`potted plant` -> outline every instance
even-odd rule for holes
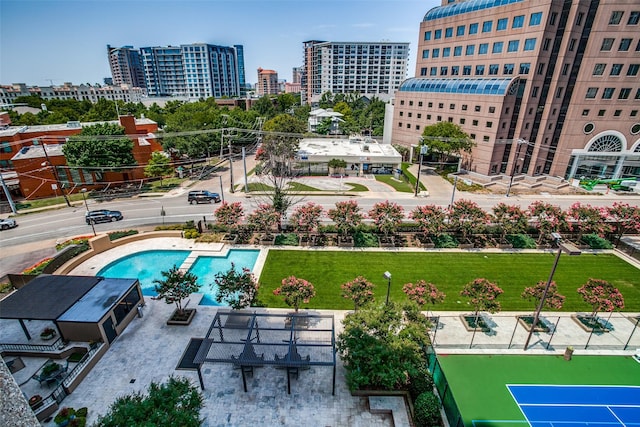
[[[34,410],[42,406],[43,401],[42,396],[41,396],[37,394],[29,398],[29,403],[30,407]]]
[[[40,335],[40,338],[44,340],[48,340],[53,339],[56,335],[56,330],[50,327],[45,327],[47,328],[44,328]]]
[[[54,418],[54,422],[59,426],[63,427],[68,425],[72,419],[75,419],[76,415],[76,411],[70,407],[63,407]]]
[[[47,363],[42,369],[41,375],[45,377],[51,375],[56,372],[61,370],[62,366],[59,364],[55,362],[50,362],[52,363]]]
[[[179,266],[175,265],[168,270],[161,272],[163,279],[154,279],[155,289],[157,296],[153,298],[157,300],[164,299],[167,304],[176,304],[176,309],[166,323],[170,325],[189,325],[196,313],[196,309],[186,309],[181,302],[191,294],[198,291],[200,286],[197,282],[198,278],[193,273],[180,271],[178,267]]]

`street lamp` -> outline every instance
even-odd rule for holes
[[[386,303],[384,304],[388,305],[389,301],[390,288],[391,284],[391,274],[389,271],[385,271],[382,276],[388,280],[388,285],[386,297]]]
[[[82,188],[80,191],[82,195],[85,207],[87,212],[89,211],[87,202],[85,194],[86,194],[87,190],[86,188]],[[97,235],[93,221],[89,221],[90,226],[91,225],[93,232],[94,236],[96,236]]]
[[[423,160],[423,156],[428,153],[428,146],[423,144],[424,145],[420,145],[420,150],[419,163],[418,168],[417,179],[414,196],[417,197],[419,191],[420,183],[420,178],[421,168]],[[421,141],[422,143],[422,138]]]
[[[520,155],[520,150],[522,145],[528,144],[527,140],[522,139],[518,139],[517,142],[517,146],[516,155],[514,159],[511,174],[509,183],[508,188],[506,193],[506,197],[509,197],[511,188],[513,183],[514,177],[516,171],[517,163],[520,161],[524,160],[519,157]]]
[[[524,345],[524,350],[527,350],[531,338],[539,319],[541,310],[544,306],[545,300],[561,255],[563,251],[572,256],[576,256],[581,254],[581,251],[575,246],[569,243],[562,242],[562,239],[559,233],[551,233],[551,235],[558,245],[558,251],[556,255],[554,263],[544,290],[539,304],[534,315],[534,318],[526,341]]]

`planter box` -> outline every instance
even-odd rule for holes
[[[337,245],[340,247],[354,247],[354,241],[353,237],[343,237],[339,236],[337,240]]]
[[[518,322],[520,324],[528,331],[531,331],[531,327],[533,322],[533,315],[531,316],[517,316]],[[539,317],[538,323],[533,332],[545,332],[545,333],[550,331],[549,327],[544,324]]]
[[[268,235],[263,235],[260,237],[259,244],[262,245],[274,245],[275,241],[275,237],[274,235],[266,236]]]
[[[466,315],[464,314],[459,316],[464,325],[467,331],[471,332],[475,331],[488,332],[492,329],[488,326],[480,314],[477,318],[477,325],[474,325],[475,317],[474,315]]]
[[[610,332],[610,329],[606,327],[602,320],[599,317],[593,318],[589,315],[579,314],[572,314],[571,317],[581,328],[587,332],[592,332],[599,333]]]
[[[474,248],[474,244],[469,242],[465,243],[459,243],[458,247],[461,249],[470,249]]]
[[[238,239],[238,235],[225,234],[222,239],[222,242],[225,243],[230,244],[234,244],[236,243]]]
[[[176,309],[166,323],[168,325],[178,325],[185,326],[190,324],[196,313],[196,309],[183,309],[183,316],[178,316],[178,310]]]
[[[395,241],[394,237],[378,237],[379,246],[382,247],[395,247]]]

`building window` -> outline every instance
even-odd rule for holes
[[[569,71],[570,64],[563,64],[562,71],[562,75],[565,76],[568,74],[568,69]]]
[[[630,47],[632,39],[630,38],[622,38],[620,42],[619,49],[617,50],[622,51],[628,51]]]
[[[476,119],[472,120],[472,124],[473,126],[477,126],[478,125],[478,121],[479,120]]]
[[[417,119],[421,119],[421,113],[417,113]]]
[[[438,58],[440,55],[440,49],[438,48],[434,48],[432,52],[432,57],[434,58]]]
[[[495,54],[502,53],[503,47],[503,42],[494,42],[493,44],[492,53]]]
[[[489,113],[493,114],[494,112],[495,114],[495,107],[491,106],[489,108]]]
[[[488,142],[490,141],[490,137],[485,135],[484,137],[483,135],[483,142]]]
[[[465,124],[466,120],[465,118],[460,118],[459,123],[461,124]]]
[[[426,120],[431,120],[432,116],[431,118],[431,114],[427,114],[426,118],[428,119]]]
[[[621,88],[619,94],[618,99],[628,99],[630,95],[631,91],[631,88]]]
[[[471,65],[464,65],[463,68],[463,75],[467,76],[470,75],[471,75]]]
[[[474,55],[475,51],[475,45],[467,45],[466,48],[465,53],[467,56],[472,55]]]
[[[623,64],[612,64],[612,66],[610,74],[612,76],[616,76],[620,75],[622,70]]]
[[[400,118],[401,117],[403,117],[403,113],[405,112],[401,111],[399,113]]]
[[[469,35],[476,34],[477,34],[478,30],[478,23],[473,23],[469,25]]]
[[[434,31],[434,39],[441,39],[442,37],[442,30],[440,29]]]
[[[587,116],[589,115],[589,111],[591,110],[587,109],[584,109],[582,112],[582,116]]]
[[[481,107],[480,105],[476,105],[474,108],[475,113],[476,112],[480,112],[481,111]]]
[[[476,134],[474,133],[472,133],[468,136],[470,136],[470,139],[475,140],[476,138]]]
[[[431,67],[430,70],[430,75],[433,76],[437,76],[437,67]]]
[[[518,15],[520,16],[515,16],[513,19],[512,27],[513,29],[518,28],[522,28],[524,24],[525,16],[523,15]]]
[[[559,87],[558,89],[557,87],[556,94],[556,98],[561,98],[562,96],[563,91],[563,87]]]
[[[3,153],[8,153],[12,152],[12,149],[10,143],[5,141],[6,142],[2,142],[0,146]]]
[[[447,27],[445,30],[445,38],[449,38],[453,37],[453,27]]]
[[[508,42],[508,48],[507,52],[517,52],[519,47],[519,40],[512,40]]]
[[[620,109],[614,111],[614,117],[619,117],[621,114],[622,110],[618,110]]]
[[[638,114],[638,110],[632,110],[630,113],[630,117],[636,117]]]
[[[484,75],[485,66],[483,65],[476,65],[475,74],[476,75]]]
[[[400,102],[400,105],[404,105],[405,103],[404,99],[403,101],[402,99]]]
[[[623,11],[613,11],[610,18],[609,25],[617,25],[619,24],[621,20],[623,15]]]
[[[427,67],[422,67],[420,71],[420,75],[422,76],[426,76],[428,74]]]
[[[416,130],[420,130],[420,125],[416,125],[415,128]]]
[[[507,75],[511,75],[515,72],[514,71],[515,64],[511,63],[509,64],[504,64],[503,69],[503,74]]]
[[[557,12],[553,12],[550,14],[549,23],[552,27],[553,26],[555,25],[557,18]]]
[[[521,63],[520,66],[519,70],[519,74],[529,74],[530,68],[531,63]]]
[[[630,64],[628,68],[627,75],[628,76],[636,76],[638,73],[640,68],[640,64]]]
[[[497,75],[499,70],[499,64],[490,64],[489,69],[489,75]]]
[[[451,75],[459,75],[459,66],[452,66],[451,69]]]
[[[461,110],[462,109],[464,111],[466,111],[468,107],[468,105],[466,104],[462,104]]]
[[[422,59],[427,59],[429,58],[429,54],[430,50],[428,49],[424,49],[422,52]]]
[[[602,109],[598,111],[598,116],[601,117],[605,116],[606,112],[606,110]]]
[[[410,100],[412,101],[409,101],[409,106],[413,106],[414,102],[415,101]]]
[[[496,28],[498,32],[499,31],[506,30],[508,25],[508,19],[506,18],[502,18],[497,20],[497,24]]]
[[[606,64],[602,63],[597,63],[599,64],[595,64],[594,68],[593,73],[594,76],[603,75],[604,72],[606,67]]]
[[[483,43],[479,45],[479,53],[480,55],[489,53],[488,52],[488,43]]]
[[[636,25],[639,23],[640,19],[640,11],[631,11],[630,14],[627,24],[628,25]]]
[[[442,76],[446,76],[448,73],[448,67],[446,66],[442,66],[444,67],[440,67],[440,75]]]
[[[595,87],[591,87],[587,89],[587,90],[585,98],[588,99],[593,99],[596,97],[598,90],[599,89]]]
[[[403,123],[401,122],[399,122],[398,125],[398,127],[402,127]]]
[[[541,12],[539,12],[531,14],[529,22],[529,26],[536,26],[541,24],[542,14]]]
[[[536,39],[534,38],[528,38],[530,39],[525,39],[524,46],[524,51],[531,51],[535,50],[536,43]]]
[[[442,122],[442,116],[437,116],[436,121],[440,122],[441,120]]]
[[[613,95],[615,88],[607,87],[609,88],[604,88],[603,92],[602,99],[611,99]]]
[[[544,75],[545,63],[539,63],[537,69],[537,74],[539,75]]]
[[[454,108],[455,110],[455,104],[451,103],[453,104],[450,104],[449,108],[453,110]]]
[[[457,26],[456,33],[457,36],[464,36],[465,32],[465,26],[463,25],[459,25],[461,26]]]
[[[438,106],[438,108],[442,109],[443,107],[444,109],[444,103],[439,103]]]
[[[454,56],[461,56],[462,52],[462,46],[455,46],[454,49]]]
[[[543,51],[548,51],[550,46],[551,39],[549,38],[545,38],[543,44]],[[526,40],[525,42],[525,48],[526,46]],[[525,49],[526,51],[526,48]]]
[[[575,25],[577,26],[581,26],[584,17],[584,13],[582,12],[580,12],[577,14],[576,21]]]
[[[450,47],[446,47],[444,48],[443,49],[443,57],[449,57],[451,52],[451,48]]]
[[[485,21],[483,22],[482,31],[484,33],[491,32],[492,30],[492,21]]]
[[[432,33],[430,32],[432,31],[426,31],[424,34],[424,40],[427,41],[431,40]]]
[[[418,107],[422,107],[423,106],[423,102],[421,101],[418,102]]]
[[[571,39],[569,43],[568,50],[570,51],[574,51],[577,40],[578,39]]]
[[[640,39],[639,39],[635,49],[636,52],[640,52]]]
[[[406,126],[407,129],[410,129],[411,128],[411,124],[409,123],[407,123]]]
[[[601,47],[601,51],[610,51],[612,48],[614,40],[613,38],[604,38]]]
[[[428,108],[432,108],[433,107],[433,103],[432,102],[428,102]]]

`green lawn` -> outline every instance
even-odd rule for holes
[[[466,426],[472,426],[472,420],[525,420],[506,386],[508,384],[598,385],[627,385],[640,386],[640,365],[630,357],[616,356],[573,356],[572,361],[565,361],[562,356],[544,355],[540,356],[528,355],[523,356],[505,355],[440,355],[438,358]],[[501,427],[524,426],[528,424],[486,423],[475,424],[483,427],[492,426]]]
[[[411,186],[407,181],[403,180],[398,180],[393,177],[393,175],[375,175],[376,181],[382,182],[389,185],[394,188],[395,191],[404,192],[413,192],[413,188]]]
[[[460,310],[462,298],[459,293],[463,285],[477,278],[486,278],[498,284],[505,292],[498,298],[502,303],[502,310],[517,311],[532,311],[535,307],[520,298],[523,289],[540,281],[546,281],[554,262],[555,254],[430,253],[418,252],[301,251],[271,250],[268,256],[260,278],[261,287],[259,297],[261,301],[271,307],[285,307],[281,298],[274,296],[272,291],[281,284],[282,279],[290,275],[308,280],[315,285],[317,295],[307,306],[311,308],[334,309],[352,309],[352,304],[341,296],[340,285],[361,275],[376,285],[375,293],[377,301],[384,301],[388,282],[382,276],[385,271],[391,272],[392,280],[390,298],[397,301],[405,299],[402,289],[403,284],[423,279],[434,284],[448,295],[443,303],[437,306],[435,310]],[[640,311],[640,275],[638,269],[612,255],[604,254],[596,255],[584,254],[576,257],[562,256],[554,276],[560,292],[566,296],[564,312],[590,311],[590,307],[583,302],[575,290],[591,278],[604,279],[619,288],[625,298],[625,311]]]

